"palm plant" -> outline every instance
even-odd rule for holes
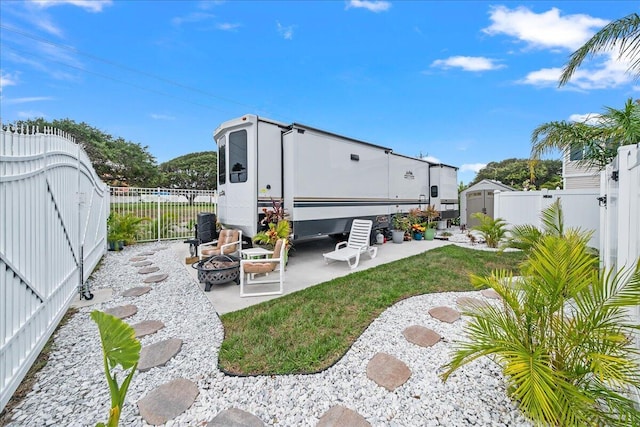
[[[633,334],[640,326],[629,322],[627,310],[636,306],[640,298],[640,268],[630,272],[615,274],[597,270],[598,259],[589,254],[587,248],[589,234],[571,231],[562,236],[545,234],[533,247],[522,268],[522,278],[518,281],[504,271],[496,271],[489,277],[471,277],[475,287],[491,287],[503,298],[503,307],[468,307],[465,312],[471,319],[466,328],[468,341],[456,343],[455,352],[442,377],[445,381],[458,368],[482,356],[489,356],[501,366],[508,382],[508,394],[519,403],[521,409],[535,424],[572,426],[593,425],[640,425],[640,415],[628,395],[640,387],[640,368],[637,358],[640,354],[632,339]]]
[[[533,225],[528,224],[520,225],[515,225],[509,230],[507,239],[500,249],[510,248],[514,248],[529,252],[535,244],[539,242],[543,236],[552,235],[561,237],[565,235],[564,219],[560,197],[548,207],[541,212],[540,217],[542,225],[542,230]],[[583,233],[581,230],[575,229],[572,232]],[[592,233],[587,234],[583,234],[590,239]]]
[[[636,12],[614,21],[604,27],[582,46],[571,55],[569,61],[565,67],[560,78],[560,86],[568,83],[575,72],[580,66],[586,58],[591,57],[598,53],[619,47],[619,58],[625,57],[632,60],[628,70],[640,75],[640,17]]]
[[[491,248],[497,248],[498,245],[507,232],[506,227],[507,223],[504,219],[500,218],[495,219],[481,212],[472,213],[472,218],[478,219],[480,223],[472,229],[479,231],[486,242],[487,246]]]
[[[561,150],[566,151],[574,146],[584,147],[584,157],[579,162],[586,166],[594,167],[600,171],[616,157],[618,146],[633,144],[640,142],[640,105],[631,99],[627,99],[624,108],[620,110],[605,106],[605,113],[593,118],[593,125],[585,122],[552,121],[541,125],[533,130],[531,140],[531,153],[532,167],[541,156],[554,150]]]

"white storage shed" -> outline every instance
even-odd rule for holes
[[[493,218],[494,214],[494,191],[515,191],[515,189],[498,181],[485,179],[460,192],[460,223],[468,228],[478,225],[478,220],[471,217],[471,215],[477,212],[482,212]]]

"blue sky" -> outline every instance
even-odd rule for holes
[[[615,54],[601,54],[584,65],[569,86],[557,88],[557,78],[569,55],[608,22],[639,10],[640,3],[628,1],[558,1],[554,2],[414,1],[215,1],[3,0],[0,4],[0,116],[4,123],[27,118],[72,119],[98,128],[110,134],[148,147],[159,163],[187,153],[216,149],[211,134],[221,122],[250,113],[286,122],[298,122],[391,148],[396,152],[413,156],[423,155],[460,168],[458,179],[468,183],[486,162],[529,156],[531,131],[547,121],[576,119],[602,111],[604,106],[621,108],[628,97],[638,97],[639,86]]]

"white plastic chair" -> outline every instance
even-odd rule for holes
[[[373,259],[377,254],[377,248],[370,246],[370,236],[373,224],[371,220],[365,220],[353,219],[348,241],[336,244],[335,250],[329,253],[322,254],[328,264],[329,260],[338,261],[346,261],[351,269],[357,268],[361,254],[366,253]]]
[[[278,295],[283,294],[284,271],[285,263],[286,241],[280,238],[276,243],[270,258],[246,259],[241,260],[240,265],[240,297]],[[272,283],[279,283],[279,290],[262,292],[245,292],[246,285],[274,284]],[[254,279],[257,275],[261,279]]]

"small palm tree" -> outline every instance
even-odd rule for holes
[[[509,230],[507,239],[500,249],[511,248],[516,248],[528,252],[545,236],[551,235],[561,237],[565,235],[564,218],[560,197],[548,207],[541,212],[540,217],[542,224],[542,230],[533,225],[527,224],[514,226]],[[585,237],[591,238],[592,232],[586,233],[579,229],[573,229],[571,231],[579,234],[583,232]]]
[[[605,107],[604,113],[594,118],[591,123],[583,122],[554,121],[542,124],[533,130],[531,138],[531,168],[543,155],[556,150],[566,151],[573,146],[584,148],[584,157],[580,161],[583,165],[601,170],[615,158],[619,146],[633,144],[640,142],[640,104],[628,98],[623,109],[618,110],[610,107]]]
[[[488,247],[493,248],[497,248],[501,240],[507,232],[506,227],[507,224],[505,220],[501,218],[494,219],[484,213],[478,212],[471,215],[474,218],[478,219],[480,223],[472,229],[479,231],[482,236],[485,240]]]
[[[639,351],[633,343],[633,334],[640,326],[629,322],[626,310],[636,306],[640,298],[640,267],[632,273],[620,274],[597,270],[598,260],[587,252],[588,234],[570,230],[562,235],[544,235],[533,247],[522,268],[522,278],[518,281],[504,271],[496,271],[489,277],[471,277],[475,287],[491,287],[503,298],[503,307],[472,307],[464,311],[471,319],[466,328],[468,341],[456,343],[454,355],[442,376],[445,381],[458,368],[482,356],[489,356],[501,366],[508,382],[508,392],[534,424],[564,426],[603,425],[622,426],[640,425],[640,414],[628,395],[640,387]]]

